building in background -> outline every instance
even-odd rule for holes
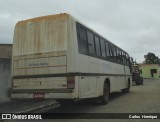
[[[160,65],[158,64],[139,64],[140,66],[140,72],[142,77],[145,78],[160,78]]]
[[[12,49],[12,44],[0,44],[0,103],[4,102],[9,101],[8,90],[11,86],[11,65]]]

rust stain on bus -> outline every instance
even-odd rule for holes
[[[52,15],[44,16],[33,18],[26,20],[19,21],[17,24],[19,24],[23,25],[24,23],[24,25],[28,22],[35,22],[36,23],[40,21],[45,19],[46,20],[58,18],[67,17],[70,15],[66,13],[62,13],[60,14]]]
[[[14,56],[13,59],[14,61],[18,60],[31,59],[42,58],[53,57],[57,57],[66,56],[66,54],[67,56],[66,51],[59,51],[55,52],[43,53],[32,54],[19,56]]]
[[[67,22],[69,15],[69,14],[64,13],[66,14],[61,14],[45,16],[34,18],[18,22],[16,26],[18,28],[16,33],[15,34],[15,38],[17,45],[16,43],[17,48],[13,48],[15,49],[17,53],[21,53],[25,52],[27,54],[16,54],[19,55],[25,55],[33,53],[34,54],[41,54],[49,52],[57,52],[57,56],[60,50],[67,50],[67,40],[65,40],[67,36]],[[50,49],[54,47],[56,49]]]

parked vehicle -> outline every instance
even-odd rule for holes
[[[107,104],[109,99],[109,94],[116,91],[121,90],[124,92],[129,92],[132,80],[131,71],[129,64],[129,54],[122,49],[106,39],[99,34],[83,24],[70,15],[68,14],[59,14],[57,15],[53,15],[35,18],[18,22],[15,28],[14,40],[13,44],[12,73],[12,77],[13,81],[11,93],[11,98],[16,99],[39,99],[37,98],[46,99],[54,99],[58,101],[72,100],[84,98],[99,98],[102,104]]]
[[[132,65],[132,78],[133,84],[139,85],[143,85],[143,77],[140,76],[140,72],[139,67],[137,64],[133,64],[135,65]]]

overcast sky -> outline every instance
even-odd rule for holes
[[[144,55],[148,53],[148,52],[152,52],[156,54],[160,59],[160,47],[159,43],[160,39],[160,0],[1,0],[0,3],[0,43],[13,43],[13,36],[15,24],[19,21],[35,17],[53,14],[64,13],[68,13],[72,15],[86,25],[87,25],[97,32],[129,53],[133,58],[137,60],[137,62],[142,62],[144,59]]]

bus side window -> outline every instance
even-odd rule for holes
[[[78,31],[79,29],[79,39],[78,43],[79,41],[79,46],[80,50],[79,48],[80,52],[85,53],[89,52],[88,51],[88,49],[87,38],[86,29],[80,26],[79,25]]]
[[[95,36],[95,41],[96,53],[98,56],[101,56],[100,43],[99,37]]]
[[[122,62],[124,65],[124,54],[122,50],[122,56],[121,54],[122,58]]]
[[[106,56],[105,43],[103,39],[100,39],[101,49],[102,57],[106,57]]]
[[[117,51],[115,46],[113,46],[113,52],[114,56],[113,57],[115,62],[117,62]]]
[[[126,64],[129,65],[129,56],[130,55],[126,54]]]
[[[105,43],[106,47],[106,52],[107,58],[111,59],[110,58],[110,52],[109,43]]]
[[[122,65],[124,63],[123,60],[123,53],[121,49],[120,53],[120,57]]]
[[[126,57],[125,52],[122,52],[123,63],[125,66],[126,62]]]
[[[118,63],[121,63],[120,50],[121,49],[117,48],[117,57]]]
[[[113,55],[114,57],[113,47],[110,43],[109,46],[109,53],[110,51],[109,56],[111,60],[114,60]]]
[[[95,46],[93,33],[89,32],[90,31],[87,31],[88,43],[89,49],[89,53],[94,54],[95,54]]]
[[[125,55],[125,64],[128,65],[128,60],[126,52]]]

